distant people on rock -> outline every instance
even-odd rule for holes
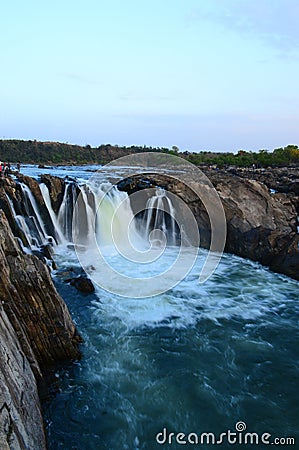
[[[13,173],[14,173],[11,166],[11,163],[7,162],[1,162],[0,160],[0,177],[2,178],[4,176],[8,176]]]
[[[20,169],[21,165],[20,161],[18,161],[17,166],[17,171],[20,172]]]
[[[9,167],[8,163],[4,163],[3,172],[4,172],[4,176],[8,176],[9,174]]]

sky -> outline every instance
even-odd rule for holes
[[[175,145],[182,151],[228,151],[269,149],[299,143],[299,0],[66,0],[11,0],[0,4],[0,139],[31,139],[97,146],[105,143],[123,145],[141,145],[170,148]]]

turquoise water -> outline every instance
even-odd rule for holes
[[[173,443],[158,444],[155,436],[165,428],[169,432],[196,433],[211,432],[217,435],[228,430],[235,430],[235,423],[242,421],[246,423],[248,432],[271,433],[270,442],[276,437],[298,437],[298,282],[273,273],[257,264],[231,255],[224,255],[216,272],[206,283],[199,285],[197,281],[201,259],[206,255],[201,251],[196,265],[187,278],[169,292],[155,298],[137,299],[117,297],[98,288],[92,296],[84,296],[63,282],[58,272],[55,278],[56,286],[67,303],[84,341],[82,360],[57,373],[60,391],[52,401],[44,406],[50,450],[66,449],[99,450],[174,448],[210,448],[211,444],[198,445]],[[57,256],[60,267],[75,266],[74,254]],[[230,444],[223,442],[219,448],[233,448]],[[260,445],[247,445],[252,448],[264,448]]]

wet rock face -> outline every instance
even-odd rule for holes
[[[25,246],[27,242],[26,238],[17,226],[14,214],[12,207],[14,208],[17,215],[23,215],[22,206],[22,202],[23,202],[21,190],[20,188],[12,178],[8,177],[0,179],[0,208],[4,211],[7,218],[9,222],[10,227],[14,235],[19,237]]]
[[[78,345],[81,340],[72,321],[66,306],[54,287],[47,267],[43,262],[33,255],[24,255],[12,233],[4,212],[0,209],[0,373],[0,449],[37,449],[42,450],[46,448],[40,405],[37,390],[37,381],[42,382],[42,371],[60,361],[80,358]]]
[[[65,304],[55,289],[47,266],[35,256],[22,254],[12,234],[4,213],[0,210],[0,294],[4,309],[15,329],[24,343],[24,351],[30,359],[33,354],[38,364],[44,368],[60,361],[79,358],[80,354],[78,348],[78,334]]]
[[[44,205],[44,200],[40,190],[39,183],[34,179],[28,176],[26,176],[22,174],[17,174],[17,178],[19,182],[23,183],[29,187],[31,192],[36,200],[38,205],[41,207],[45,206]]]
[[[14,181],[11,177],[7,177],[1,180],[0,189],[0,207],[5,213],[14,236],[19,237],[25,247],[29,245],[26,237],[22,230],[17,225],[15,214],[20,216],[33,215],[32,211],[28,209],[28,203],[26,199],[20,183],[28,186],[35,200],[43,222],[49,236],[55,236],[55,232],[52,221],[47,210],[38,182],[30,177],[19,174],[17,177],[19,182]]]
[[[24,187],[20,183],[24,183],[30,189],[45,223],[47,219],[47,212],[38,183],[29,177],[18,176],[20,184],[9,177],[1,180],[0,193],[0,359],[0,449],[42,450],[46,449],[44,432],[37,387],[37,383],[43,385],[43,372],[58,363],[80,358],[79,344],[81,341],[65,304],[55,289],[47,266],[35,256],[23,254],[16,237],[22,240],[23,245],[27,246],[26,237],[16,225],[15,214],[22,216],[26,213]],[[50,259],[52,247],[46,244],[40,247],[41,259],[45,256]]]
[[[211,178],[221,199],[225,210],[227,222],[227,236],[226,251],[244,257],[252,259],[270,267],[274,271],[282,273],[299,280],[299,253],[298,249],[299,237],[297,233],[297,214],[295,204],[290,197],[285,194],[270,194],[269,190],[265,185],[253,180],[244,179],[222,175],[223,176]]]
[[[73,286],[78,290],[83,293],[88,294],[93,293],[95,290],[94,286],[91,280],[86,276],[78,276],[80,277],[73,278],[70,282],[71,286]]]
[[[29,363],[21,347],[16,334],[6,314],[0,305],[0,416],[0,446],[1,450],[7,450],[14,449],[21,450],[36,449],[41,450],[46,449],[46,445],[39,399],[35,381],[35,378]]]

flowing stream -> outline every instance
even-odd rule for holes
[[[236,423],[243,422],[248,432],[269,433],[270,444],[276,438],[296,437],[298,446],[298,365],[298,282],[284,276],[275,274],[258,264],[226,253],[214,274],[203,284],[197,283],[200,270],[207,251],[200,249],[192,270],[180,283],[161,295],[144,298],[129,297],[132,288],[128,277],[125,297],[114,294],[97,286],[94,294],[84,295],[65,283],[64,279],[80,267],[76,254],[68,244],[71,236],[69,212],[76,211],[74,200],[74,189],[70,183],[58,216],[49,211],[57,231],[56,259],[59,269],[53,274],[56,287],[66,302],[79,331],[84,339],[82,360],[56,371],[58,393],[43,405],[50,450],[122,450],[179,449],[209,449],[212,442],[180,444],[176,439],[177,433],[192,434],[193,440],[202,433],[214,433],[216,438],[228,430],[236,431]],[[81,187],[81,203],[77,211],[83,228],[76,229],[77,238],[82,246],[86,265],[90,264],[92,277],[96,279],[101,270],[91,246],[90,235],[94,232],[97,237],[97,244],[107,250],[109,260],[114,267],[130,276],[153,278],[177,258],[176,229],[165,216],[152,215],[165,194],[157,191],[157,197],[150,200],[148,212],[143,218],[143,223],[135,224],[125,194],[112,190],[96,215],[97,206],[108,185],[102,184],[93,191],[88,187]],[[121,242],[128,243],[121,230],[130,227],[130,235],[136,246],[148,246],[152,224],[163,231],[168,230],[170,246],[166,247],[161,258],[153,260],[151,264],[145,265],[140,261],[134,264],[114,251],[115,242],[111,237],[111,221],[116,209],[115,232]],[[262,442],[244,445],[238,432],[239,443],[222,442],[219,448],[268,448]],[[49,204],[45,187],[42,187],[44,198]],[[43,228],[37,224],[41,234],[45,235]]]

